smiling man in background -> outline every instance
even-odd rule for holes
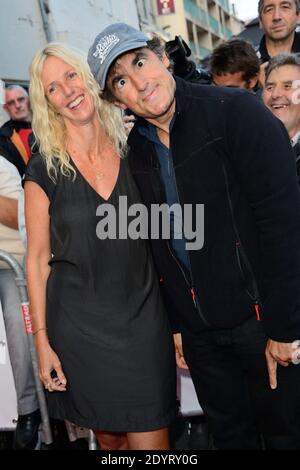
[[[271,59],[266,70],[266,81],[263,94],[263,100],[265,104],[277,118],[281,120],[287,129],[295,154],[297,166],[298,179],[300,183],[300,98],[300,93],[299,89],[300,83],[300,58],[294,54],[287,54],[283,53]]]

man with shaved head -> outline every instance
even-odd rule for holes
[[[9,114],[10,118],[0,129],[0,154],[16,166],[21,176],[24,174],[27,162],[31,155],[31,151],[29,142],[29,138],[32,133],[31,126],[31,116],[28,93],[24,88],[18,85],[13,85],[6,88],[5,93],[5,103],[3,107],[5,111]]]

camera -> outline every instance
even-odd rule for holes
[[[175,36],[175,39],[170,41],[166,42],[165,47],[168,55],[172,61],[174,66],[174,75],[178,76],[184,80],[196,83],[208,85],[212,84],[212,77],[210,73],[206,70],[202,68],[197,66],[194,61],[186,59],[191,56],[191,50],[181,36]]]

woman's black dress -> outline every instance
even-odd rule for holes
[[[49,178],[44,161],[40,155],[34,155],[28,165],[25,181],[34,181],[44,190],[50,201],[50,235],[52,256],[50,276],[47,283],[46,306],[46,318],[50,343],[60,360],[67,379],[67,391],[48,393],[49,415],[58,419],[66,419],[81,426],[105,431],[128,432],[146,432],[168,426],[174,414],[175,404],[175,373],[173,343],[159,291],[158,283],[147,241],[139,239],[99,239],[96,234],[97,225],[101,219],[96,213],[98,207],[104,209],[103,204],[110,204],[109,211],[114,209],[117,221],[120,215],[126,218],[126,207],[140,202],[140,197],[125,160],[121,160],[118,178],[112,193],[106,202],[84,178],[74,164],[77,175],[75,180],[59,174],[55,183]]]

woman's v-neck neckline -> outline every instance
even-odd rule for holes
[[[74,161],[70,154],[69,155],[70,160],[74,167],[76,171],[89,188],[100,198],[104,201],[107,202],[110,200],[117,187],[119,181],[121,170],[122,163],[122,159],[119,157],[120,160],[119,165],[118,174],[116,180],[116,181],[108,198],[107,199],[100,194],[94,187],[86,178],[82,173]]]

